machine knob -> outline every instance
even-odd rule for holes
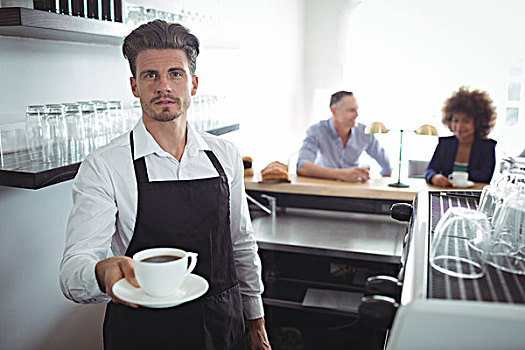
[[[379,295],[386,296],[392,298],[397,302],[399,302],[401,297],[402,283],[397,278],[389,276],[373,276],[368,278],[365,287],[364,295],[367,296],[375,295]]]
[[[411,204],[403,203],[397,203],[393,204],[390,210],[390,216],[394,219],[399,221],[408,222],[410,219],[412,215],[413,208]]]
[[[392,298],[379,295],[374,295],[372,296],[366,296],[361,299],[361,303],[359,307],[359,311],[360,319],[364,322],[375,328],[386,330],[391,328],[396,312],[400,305]]]

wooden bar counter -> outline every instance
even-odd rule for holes
[[[403,179],[402,182],[410,186],[406,188],[394,188],[387,185],[397,181],[392,177],[371,179],[364,183],[353,183],[298,176],[294,174],[290,175],[291,183],[260,183],[260,174],[256,173],[253,177],[245,177],[245,185],[247,193],[259,199],[261,194],[265,194],[276,197],[279,206],[285,206],[348,211],[381,213],[387,214],[392,204],[398,202],[411,203],[417,193],[426,190],[480,190],[487,184],[475,183],[472,187],[459,189],[455,188],[441,188],[427,184],[423,178],[413,178]]]

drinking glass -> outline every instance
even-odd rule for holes
[[[108,118],[107,123],[111,124],[111,129],[112,133],[111,138],[112,139],[122,134],[126,131],[123,110],[121,101],[107,101]]]
[[[63,106],[59,104],[45,104],[45,112],[43,125],[44,147],[44,161],[50,163],[61,165],[64,163],[66,154],[65,147],[67,136],[67,129],[64,116]]]
[[[43,156],[43,149],[42,145],[43,139],[43,124],[45,109],[45,105],[32,105],[26,107],[26,138],[28,154],[31,161],[42,161],[44,157]]]
[[[82,153],[81,157],[83,158],[92,151],[104,144],[101,140],[105,140],[105,131],[98,121],[97,116],[95,110],[95,103],[88,101],[80,101],[78,103],[80,111],[80,118],[82,121],[83,136],[84,140],[81,151]]]
[[[502,190],[495,186],[490,185],[484,187],[481,194],[477,210],[482,213],[486,215],[489,221],[492,222],[494,214],[498,206],[503,200],[504,195]]]
[[[157,10],[152,8],[145,8],[143,12],[143,17],[145,22],[153,21],[154,20],[157,18]]]
[[[202,109],[201,96],[193,96],[189,111],[189,117],[188,119],[196,129],[200,130],[201,128],[202,130],[204,125]]]
[[[485,274],[484,253],[490,240],[490,225],[485,215],[474,210],[460,207],[451,207],[445,213],[438,223],[436,227],[430,250],[430,258],[431,266],[438,271],[448,275],[461,278],[471,279],[480,278]]]
[[[494,229],[492,241],[486,259],[488,264],[492,266],[507,272],[525,275],[525,193],[517,192],[504,200],[500,210],[494,218]]]
[[[0,125],[0,165],[7,170],[13,170],[22,166],[26,166],[29,162],[29,158],[26,151],[27,146],[26,139],[26,129],[25,122],[18,122],[16,123],[12,123]]]
[[[103,100],[95,100],[91,101],[94,104],[96,125],[98,132],[98,134],[96,142],[97,148],[107,143],[111,140],[112,130],[112,125],[109,121],[109,113],[108,109],[107,102]]]
[[[132,104],[132,113],[131,118],[132,118],[128,123],[128,130],[131,130],[142,116],[142,107],[140,101],[141,100],[134,100]]]
[[[125,6],[125,23],[133,26],[137,26],[145,22],[144,15],[144,7],[142,6],[135,5],[130,3],[126,3]]]
[[[157,10],[156,17],[159,19],[169,22],[170,20],[170,13],[165,11]]]
[[[66,149],[67,157],[67,161],[73,163],[82,161],[87,154],[88,139],[86,139],[86,130],[80,105],[79,103],[63,103],[65,120],[67,131]]]

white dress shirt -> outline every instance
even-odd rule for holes
[[[108,257],[124,255],[131,240],[135,225],[137,206],[137,187],[133,164],[131,157],[129,133],[125,133],[108,144],[96,150],[83,161],[73,184],[73,207],[68,221],[66,243],[60,270],[60,279],[62,292],[67,298],[80,303],[91,303],[110,302],[110,297],[99,289],[95,274],[95,266],[97,262]],[[134,154],[136,159],[144,156],[150,181],[183,180],[216,177],[218,173],[204,151],[212,150],[225,170],[230,188],[230,211],[231,235],[236,266],[242,296],[245,316],[248,320],[263,317],[262,298],[261,264],[257,252],[257,246],[245,196],[241,156],[233,144],[223,139],[194,129],[188,124],[187,142],[180,162],[160,147],[140,120],[133,129],[134,139]]]

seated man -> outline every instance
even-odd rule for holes
[[[331,95],[330,108],[332,115],[330,119],[321,121],[309,128],[298,157],[297,168],[297,175],[353,182],[365,182],[370,178],[368,169],[357,167],[357,162],[363,150],[377,161],[382,168],[381,175],[390,176],[392,172],[389,160],[384,149],[379,144],[373,135],[364,133],[365,125],[356,122],[358,105],[352,92],[341,91]]]

